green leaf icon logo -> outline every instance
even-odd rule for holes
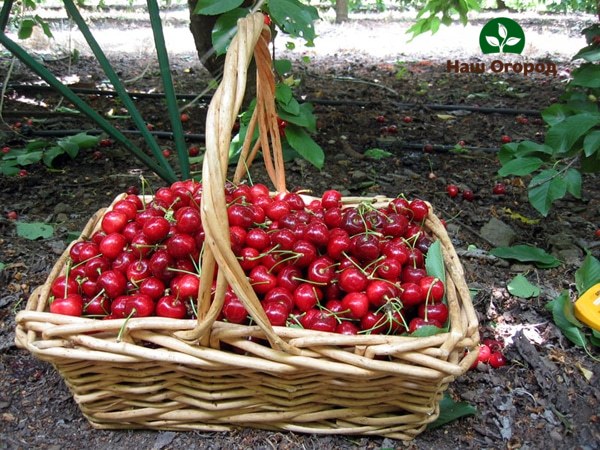
[[[482,29],[480,35],[480,45],[481,49],[484,54],[499,53],[512,53],[521,54],[525,45],[525,36],[523,31],[518,23],[511,19],[502,17],[490,20]]]

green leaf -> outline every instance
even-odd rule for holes
[[[378,148],[373,148],[369,149],[364,152],[364,156],[376,160],[380,160],[392,156],[392,153],[382,149]]]
[[[526,277],[521,274],[516,276],[508,283],[507,288],[510,294],[517,297],[524,298],[538,297],[540,294],[540,288],[537,286],[530,283]]]
[[[529,156],[533,155],[537,153],[552,155],[553,153],[553,149],[547,145],[531,141],[523,141],[518,143],[518,146],[516,152],[516,156],[522,157]]]
[[[543,163],[542,159],[535,157],[518,157],[503,165],[498,171],[499,175],[504,177],[509,175],[520,176],[528,175],[538,169]]]
[[[581,199],[582,179],[581,174],[578,170],[573,168],[570,168],[564,173],[563,178],[566,184],[567,191],[576,198]]]
[[[16,161],[3,161],[0,165],[0,173],[2,173],[2,175],[9,176],[14,176],[18,174],[20,170],[20,169]]]
[[[574,318],[574,314],[572,313],[573,305],[569,297],[568,291],[563,291],[560,296],[556,298],[547,304],[546,308],[552,312],[553,320],[555,324],[572,343],[579,347],[585,348],[587,345],[587,341],[584,334],[582,333],[577,324],[572,323],[567,317],[566,312],[569,316]]]
[[[318,12],[316,8],[312,6],[302,4],[297,0],[278,0],[269,3],[269,10],[271,17],[280,28],[286,33],[294,37],[300,37],[306,40],[308,46],[312,46],[316,35],[313,23],[319,18]]]
[[[28,142],[24,149],[26,149],[30,151],[43,149],[46,148],[51,145],[48,141],[42,140],[35,140]]]
[[[43,153],[42,151],[35,151],[31,152],[28,152],[18,155],[16,159],[17,163],[22,166],[27,165],[33,164],[38,162],[42,159]]]
[[[76,158],[79,152],[79,146],[76,144],[67,140],[62,140],[57,142],[57,145],[63,149],[65,153],[67,153],[72,159]]]
[[[275,97],[277,101],[284,105],[286,105],[290,102],[293,97],[292,89],[288,86],[281,83],[277,83],[275,90]]]
[[[513,142],[506,144],[502,145],[497,155],[499,160],[502,165],[504,165],[516,157],[516,154],[519,143],[515,142]]]
[[[587,63],[582,65],[572,72],[573,79],[571,80],[570,84],[576,86],[580,86],[590,88],[600,88],[600,66],[597,64]]]
[[[6,266],[6,264],[2,262],[0,262],[0,273]]]
[[[431,245],[427,253],[426,258],[425,264],[426,270],[428,274],[437,278],[445,284],[446,280],[445,275],[445,268],[441,246],[440,240],[435,240]]]
[[[473,406],[466,402],[455,402],[446,392],[443,398],[440,402],[440,413],[437,419],[426,426],[429,429],[435,429],[460,418],[465,416],[474,415],[477,413],[477,409]]]
[[[38,222],[27,223],[23,222],[17,222],[16,225],[17,235],[26,239],[35,240],[40,238],[45,239],[52,237],[54,232],[54,228],[50,225],[44,223]]]
[[[58,146],[54,146],[44,152],[43,161],[44,164],[48,167],[52,167],[53,165],[53,161],[59,156],[64,154],[65,152],[62,148]]]
[[[33,29],[35,25],[35,21],[32,19],[24,19],[21,23],[18,32],[18,38],[22,40],[27,39],[32,35]]]
[[[547,216],[551,206],[554,201],[564,197],[567,191],[567,183],[562,178],[558,176],[558,172],[554,169],[549,169],[541,172],[532,179],[528,187],[528,195],[531,205],[544,216]]]
[[[309,103],[303,103],[299,105],[299,110],[297,114],[292,114],[287,111],[287,107],[286,109],[281,108],[278,110],[278,114],[281,119],[286,121],[290,124],[294,124],[307,129],[310,132],[316,132],[316,119],[312,111],[312,105]],[[286,130],[287,133],[287,127]]]
[[[222,15],[218,18],[211,33],[212,43],[215,49],[217,56],[225,54],[230,43],[237,30],[237,20],[248,15],[250,9],[244,8],[237,8]]]
[[[567,106],[563,104],[555,103],[550,106],[542,111],[542,116],[543,120],[551,126],[553,126],[565,120],[568,116],[572,114],[572,110]]]
[[[585,173],[593,173],[600,172],[600,152],[595,153],[589,156],[581,155],[581,171]]]
[[[597,283],[600,283],[600,261],[590,254],[588,254],[580,268],[575,273],[575,281],[577,290],[580,296]]]
[[[38,15],[36,15],[35,18],[36,22],[41,26],[44,33],[48,38],[52,38],[53,36],[48,23],[42,18]]]
[[[292,68],[292,64],[290,60],[286,59],[281,59],[283,60],[274,60],[273,65],[275,69],[275,70],[280,76],[284,76],[290,72],[291,72]]]
[[[410,337],[428,337],[449,331],[445,328],[440,328],[436,326],[432,325],[425,325],[420,328],[416,329],[414,332],[410,333]]]
[[[600,130],[594,130],[586,135],[584,139],[583,146],[585,156],[590,156],[595,153],[600,151]]]
[[[221,14],[226,13],[239,7],[243,2],[243,0],[198,0],[196,6],[194,10],[194,14],[209,15],[217,15]]]
[[[490,254],[503,259],[513,259],[522,262],[533,262],[537,267],[544,268],[551,268],[560,266],[560,261],[553,256],[549,254],[542,249],[525,244],[508,247],[498,247],[491,250]]]
[[[567,153],[579,139],[583,136],[592,128],[600,123],[600,114],[583,113],[568,117],[560,123],[553,126],[549,129],[546,136],[545,143],[560,153]]]
[[[440,24],[441,23],[439,18],[435,16],[431,18],[431,20],[430,29],[432,34],[434,34],[439,30]]]
[[[285,136],[287,141],[294,150],[303,158],[319,169],[323,168],[324,158],[324,153],[321,147],[302,129],[302,128],[289,123],[285,130]]]
[[[81,149],[87,149],[95,147],[98,143],[100,139],[98,136],[93,136],[89,135],[85,133],[80,133],[66,138],[61,140],[67,142],[72,143],[76,145]]]
[[[600,333],[599,333],[594,330],[592,330],[592,334],[590,337],[590,341],[592,344],[593,345],[597,347],[600,347]]]

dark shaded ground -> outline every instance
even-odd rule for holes
[[[403,78],[396,79],[396,67],[390,64],[356,59],[315,64],[298,70],[301,93],[318,100],[354,100],[356,104],[330,105],[316,103],[320,129],[316,138],[327,152],[326,164],[321,172],[299,160],[288,164],[288,186],[311,186],[317,194],[328,188],[337,188],[353,194],[396,196],[400,193],[429,200],[446,222],[457,249],[465,250],[470,244],[487,251],[491,247],[479,230],[493,216],[509,224],[517,234],[516,243],[530,243],[558,254],[566,262],[558,269],[544,270],[482,258],[463,257],[469,286],[478,292],[474,300],[484,337],[500,336],[506,340],[509,365],[499,370],[473,370],[451,385],[450,394],[477,407],[477,415],[422,434],[408,448],[454,449],[459,448],[597,448],[600,441],[598,422],[600,394],[597,363],[563,338],[543,306],[570,284],[587,248],[598,258],[600,248],[593,232],[600,226],[600,194],[597,175],[584,177],[583,200],[568,199],[559,202],[548,217],[532,225],[510,216],[510,210],[527,218],[539,218],[527,202],[526,179],[507,179],[507,196],[498,197],[491,194],[499,166],[493,150],[481,151],[476,148],[497,149],[503,133],[517,139],[543,139],[544,128],[528,113],[529,125],[515,122],[516,114],[459,113],[452,119],[438,115],[454,113],[429,109],[424,104],[464,104],[498,108],[541,109],[562,93],[562,78],[445,73],[445,60],[407,64]],[[161,180],[143,170],[119,148],[85,150],[75,161],[60,161],[52,172],[40,166],[30,167],[28,177],[0,178],[0,261],[6,265],[0,277],[0,448],[262,448],[376,448],[403,447],[403,443],[377,438],[317,436],[247,430],[220,433],[93,430],[83,418],[66,387],[50,365],[37,360],[14,345],[14,317],[34,287],[43,283],[55,259],[64,249],[68,235],[81,229],[91,214],[129,186],[138,184],[140,171],[157,187]],[[26,116],[44,119],[31,125],[34,130],[90,128],[91,124],[76,116],[43,116],[22,111],[45,111],[39,107],[15,102],[10,89],[3,117],[11,123]],[[5,219],[7,211],[17,211],[22,221],[45,221],[55,226],[55,236],[47,240],[30,241],[17,237],[14,223]],[[179,92],[199,92],[208,83],[197,65],[184,59],[172,62]],[[543,289],[539,298],[524,300],[509,295],[505,284],[520,272]],[[158,100],[138,101],[144,117],[160,131],[169,127],[163,123],[164,109]],[[147,63],[141,59],[122,60],[117,66],[124,79],[139,75]],[[444,189],[449,182],[474,191],[474,202],[448,198]],[[205,105],[192,107],[186,129],[202,133]],[[470,151],[459,154],[441,150],[425,154],[422,145],[453,146],[462,139]],[[363,159],[362,152],[376,146],[388,149],[394,155],[381,161]],[[398,125],[398,134],[382,134],[375,116],[385,115],[387,125]],[[104,112],[117,105],[111,98],[99,97],[91,100],[97,109]],[[94,62],[81,58],[72,72],[94,72]],[[159,85],[154,73],[136,83],[141,90]],[[51,107],[57,105],[58,98],[47,93],[35,95]],[[24,82],[32,76],[19,69],[10,82]],[[21,139],[4,134],[2,145],[19,145]],[[339,78],[350,76],[364,81],[380,80],[380,86]],[[65,61],[47,64],[55,71],[65,71]],[[583,368],[594,372],[590,381],[585,379]],[[417,103],[415,107],[399,107],[397,103]],[[260,171],[254,170],[254,180],[261,180]],[[401,120],[408,115],[414,119],[410,124]]]

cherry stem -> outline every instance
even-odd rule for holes
[[[127,316],[125,321],[119,330],[119,332],[117,336],[117,342],[120,342],[127,325],[128,321],[132,318],[137,311],[134,307],[128,316]]]

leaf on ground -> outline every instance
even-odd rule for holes
[[[35,240],[40,238],[45,239],[52,237],[54,232],[54,228],[50,225],[44,223],[38,222],[27,223],[25,222],[17,222],[16,227],[17,232],[18,236],[31,240]]]
[[[502,211],[509,215],[510,219],[514,220],[518,220],[525,224],[530,225],[534,225],[539,223],[541,219],[533,219],[526,217],[519,213],[513,211],[509,208],[503,207]]]
[[[560,266],[561,262],[553,256],[549,254],[542,249],[529,245],[524,244],[510,247],[498,247],[490,251],[490,254],[503,259],[513,259],[522,262],[531,262],[540,268],[551,268]]]
[[[473,406],[466,402],[456,402],[449,396],[446,393],[440,403],[440,413],[438,418],[433,422],[428,425],[428,429],[435,429],[462,417],[470,415],[474,415],[477,413],[477,409]]]
[[[537,285],[533,285],[524,275],[520,274],[516,276],[508,283],[507,288],[510,294],[517,297],[523,298],[527,298],[536,297],[540,295],[540,289]]]
[[[590,370],[584,367],[578,362],[577,361],[576,366],[588,382],[591,381],[592,378],[594,374],[593,371]]]
[[[575,281],[577,290],[580,296],[581,295],[594,285],[600,281],[600,261],[590,254],[588,254],[580,268],[575,272]]]
[[[382,149],[378,148],[372,148],[370,149],[369,149],[364,152],[364,156],[365,156],[372,159],[379,160],[392,156],[392,153]]]
[[[569,297],[568,291],[563,291],[560,296],[557,297],[546,305],[546,308],[552,312],[553,320],[555,324],[572,343],[579,347],[586,348],[587,344],[586,338],[580,328],[583,325],[575,319],[573,312],[573,304]]]

